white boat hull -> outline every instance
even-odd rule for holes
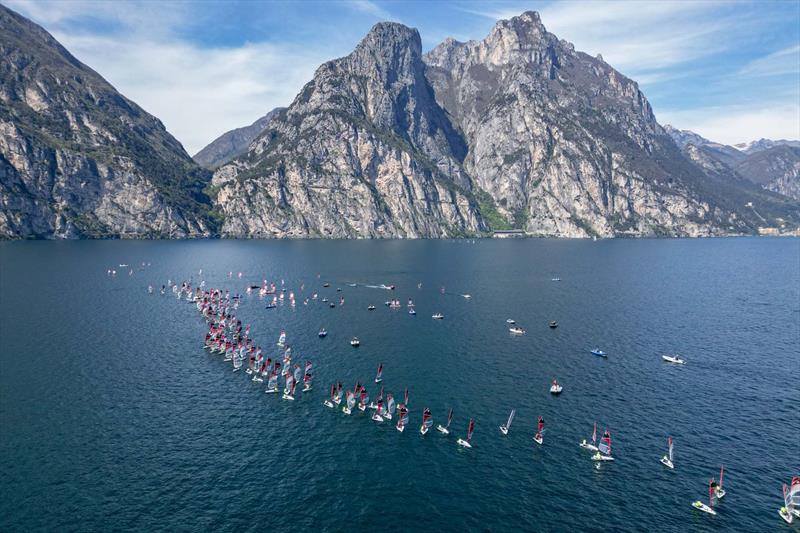
[[[613,457],[605,455],[598,453],[594,454],[591,459],[594,461],[612,461],[616,460]]]
[[[343,407],[342,412],[347,415],[350,415],[352,411],[348,408],[347,407]]]
[[[358,409],[363,412],[366,410],[366,406],[362,404],[360,405],[358,405]]]
[[[470,443],[467,441],[460,438],[456,441],[458,445],[466,448],[470,448],[472,447]]]
[[[591,444],[584,440],[583,442],[579,443],[579,447],[592,451],[599,451],[596,445]]]
[[[400,433],[404,432],[405,426],[396,426],[397,431],[402,432]]]
[[[376,413],[371,417],[373,421],[379,422],[383,422],[383,417],[377,413]]]
[[[282,396],[283,399],[292,401],[295,399],[292,395],[284,393]]]
[[[312,386],[310,385],[305,385],[303,389],[303,392],[307,392],[312,390]]]
[[[387,413],[383,415],[383,418],[386,420],[392,420],[393,416],[391,415],[393,414]]]
[[[424,435],[428,432],[429,428],[425,426],[421,426],[420,428],[420,432],[423,436]]]
[[[667,456],[661,458],[661,463],[667,467],[671,469],[674,469],[674,464],[673,466],[672,460],[671,462]]]
[[[695,501],[692,505],[694,508],[701,511],[712,515],[716,515],[717,513],[712,508],[705,504],[699,501]]]
[[[685,361],[679,358],[668,356],[662,356],[662,359],[667,362],[674,364],[677,364],[681,365],[685,364]]]
[[[534,437],[533,440],[538,444],[543,444],[543,438],[541,437],[538,438]]]
[[[551,387],[550,390],[551,394],[557,395],[561,393],[563,389],[563,387],[559,386],[557,387]]]
[[[507,435],[508,433],[508,429],[505,425],[501,425],[499,428],[500,432],[504,435]]]
[[[330,408],[334,408],[334,404],[329,400],[325,400],[323,403],[323,405]]]
[[[269,388],[265,390],[265,393],[277,393],[280,391],[276,388],[272,389],[270,389]]]
[[[715,491],[715,495],[717,499],[721,499],[726,495],[726,491],[723,489],[718,489]]]
[[[373,381],[375,381],[375,383],[378,383],[382,382],[382,378],[377,378]]]
[[[793,522],[793,517],[792,513],[788,511],[785,507],[781,507],[780,511],[779,509],[779,514],[782,519],[788,524],[792,524]]]
[[[445,435],[448,435],[450,430],[440,425],[438,425],[437,428],[438,431]]]

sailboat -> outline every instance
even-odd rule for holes
[[[352,409],[356,403],[355,395],[352,391],[347,391],[346,399],[346,403],[342,410],[344,414],[351,415]]]
[[[507,420],[506,424],[499,427],[500,431],[503,435],[507,435],[514,417],[515,413],[515,409],[512,409]]]
[[[286,339],[286,334],[284,330],[281,330],[278,342],[277,341],[277,346],[282,347],[286,346],[285,345]]]
[[[367,403],[369,399],[368,394],[365,388],[362,388],[361,391],[360,396],[360,400],[358,406],[359,410],[363,412],[364,412],[367,406]]]
[[[473,434],[474,428],[474,420],[471,418],[469,419],[467,435],[465,440],[460,438],[457,440],[457,444],[462,447],[471,448],[471,439]]]
[[[334,398],[333,396],[333,401],[337,406],[341,403],[342,399],[342,385],[340,381],[336,386],[336,392]]]
[[[336,385],[332,383],[330,391],[330,397],[323,402],[325,406],[330,408],[334,408],[334,404],[333,401],[335,396],[336,390]]]
[[[409,394],[407,386],[404,391],[404,401],[403,403],[407,408],[409,404]]]
[[[670,435],[668,438],[668,455],[663,456],[661,459],[661,463],[671,469],[674,469],[673,458],[673,443]]]
[[[598,451],[596,444],[597,425],[595,421],[591,440],[591,444],[584,439],[579,445],[581,447],[587,449],[591,451]]]
[[[422,424],[420,428],[420,434],[425,435],[433,424],[432,419],[432,415],[428,407],[426,407],[423,413]]]
[[[611,444],[611,437],[610,432],[606,430],[599,444],[597,453],[592,456],[592,461],[614,461],[614,459],[611,455],[612,451]]]
[[[265,393],[278,393],[278,381],[279,367],[280,363],[276,361],[275,366],[270,375]]]
[[[233,360],[234,372],[240,370],[243,364],[243,358],[237,354],[233,356]]]
[[[388,420],[392,420],[395,409],[395,400],[390,392],[387,396],[387,403],[385,411],[383,414],[384,419]]]
[[[263,379],[266,375],[268,366],[270,361],[262,362],[262,363],[258,369],[254,374],[252,380],[254,382],[263,382]]]
[[[537,431],[533,439],[537,444],[543,444],[544,419],[540,416],[538,416]]]
[[[383,422],[384,418],[383,417],[384,407],[382,398],[379,398],[377,402],[377,408],[375,413],[371,417],[373,421],[379,422]]]
[[[307,370],[305,374],[304,373],[303,381],[304,383],[303,392],[307,392],[312,390],[312,374]]]
[[[784,506],[779,510],[779,514],[784,521],[790,525],[793,521],[794,517],[800,518],[800,476],[794,476],[789,487],[784,483],[782,489],[783,487]]]
[[[447,424],[446,426],[438,425],[437,426],[437,430],[442,433],[446,435],[450,434],[449,433],[449,428],[452,421],[453,415],[453,409],[451,408],[450,407],[448,415]]]
[[[709,506],[698,500],[692,503],[692,506],[696,509],[712,515],[716,515],[717,514],[713,507],[713,498],[715,489],[714,488],[714,482],[712,478],[709,483]]]
[[[400,404],[398,408],[398,421],[396,425],[396,429],[400,432],[403,432],[408,421],[408,410],[404,404]]]
[[[557,395],[561,393],[563,390],[563,386],[558,383],[556,379],[554,379],[551,384],[550,391],[553,395]]]
[[[715,484],[715,495],[717,499],[721,499],[727,494],[723,487],[724,471],[724,463],[720,470],[720,479],[719,484]]]
[[[376,402],[382,402],[383,400],[383,387],[381,387],[381,388],[375,402],[371,402],[367,407],[371,409],[377,409],[378,405]]]
[[[382,380],[382,372],[383,366],[381,362],[378,367],[377,372],[375,379],[375,383],[380,383]]]
[[[284,393],[282,397],[285,400],[295,400],[294,395],[297,382],[294,379],[291,375],[287,377],[287,385],[285,389],[284,388]],[[291,384],[291,386],[288,385]]]

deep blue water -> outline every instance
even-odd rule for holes
[[[791,531],[777,516],[782,484],[800,472],[800,239],[750,239],[569,241],[565,240],[379,241],[14,242],[0,244],[0,531],[216,530],[420,530],[563,531],[567,530],[662,531]],[[237,292],[264,279],[285,281],[286,287],[339,300],[334,288],[342,286],[345,305],[330,309],[319,301],[267,310],[258,296],[245,296],[237,315],[252,326],[251,335],[272,355],[279,330],[286,329],[297,359],[315,362],[315,389],[292,402],[281,401],[200,348],[206,327],[193,305],[145,289],[190,278]],[[349,417],[321,406],[332,380],[367,382],[373,399],[377,391],[372,381],[378,361],[384,363],[384,386],[398,397],[410,387],[410,426],[403,434],[358,412]],[[577,442],[590,434],[594,420],[613,431],[616,461],[597,470]],[[727,495],[714,518],[692,510],[691,501],[707,496],[706,483],[725,462]],[[436,425],[454,408],[453,432],[447,438],[434,431],[423,437],[417,431],[423,407],[431,407]],[[382,305],[391,295],[416,301],[417,317]],[[668,434],[674,437],[676,470],[670,472],[659,463]],[[470,415],[477,421],[472,450],[457,449]],[[544,415],[548,429],[541,448],[531,440],[536,415]],[[524,337],[510,337],[504,320],[512,316],[528,331]],[[660,361],[664,353],[680,353],[689,363],[677,368]],[[518,415],[507,438],[497,431],[513,407]],[[560,397],[550,396],[547,385],[556,376],[566,388]],[[605,361],[587,352],[597,345],[610,354]],[[381,283],[397,285],[394,292],[360,286]],[[354,334],[363,342],[357,350],[348,345]],[[429,318],[437,310],[447,315],[441,322]],[[137,265],[132,276],[117,264]],[[322,326],[330,331],[324,340],[316,335]]]

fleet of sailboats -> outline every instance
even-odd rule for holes
[[[311,361],[306,361],[303,368],[296,362],[292,367],[292,348],[286,343],[287,333],[281,329],[277,344],[283,351],[283,363],[277,358],[264,358],[260,347],[255,346],[250,337],[250,326],[244,328],[232,313],[238,306],[238,296],[230,297],[226,292],[224,298],[221,291],[195,289],[194,294],[188,286],[174,291],[180,298],[185,291],[187,301],[193,302],[209,322],[210,328],[203,348],[211,354],[223,355],[223,361],[231,362],[234,372],[241,370],[247,359],[246,372],[254,383],[267,381],[265,393],[282,393],[282,398],[289,401],[295,400],[297,386],[302,379],[302,392],[312,392],[313,366]],[[408,423],[409,388],[404,388],[403,403],[396,405],[393,395],[388,393],[384,403],[382,386],[375,403],[370,405],[367,389],[357,382],[355,389],[346,391],[343,413],[349,415],[357,404],[360,411],[365,411],[368,406],[376,410],[370,417],[378,423],[392,419],[397,411],[396,430],[403,432]],[[800,517],[800,476],[794,476],[789,486],[783,485],[783,505],[779,510],[780,517],[789,524]],[[598,444],[597,437],[597,425],[595,421],[590,442],[585,439],[579,443],[580,447],[595,452],[590,458],[595,462],[613,461],[611,432],[606,429]],[[721,465],[718,484],[713,478],[709,481],[709,502],[695,501],[692,507],[708,514],[717,515],[714,505],[727,495],[724,486],[725,466]],[[328,396],[323,402],[324,406],[332,409],[341,404],[344,391],[341,382],[332,384]],[[667,453],[659,461],[666,467],[674,470],[673,440],[670,435],[667,439]],[[466,437],[457,439],[458,447],[471,448],[475,422],[469,418]],[[420,432],[423,436],[434,426],[430,408],[424,408]],[[534,441],[541,445],[545,429],[543,417],[538,416]],[[501,433],[507,436],[516,414],[516,409],[511,409],[506,422],[500,426]],[[449,435],[454,409],[449,408],[446,425],[437,425],[440,434]],[[383,382],[383,364],[379,362],[374,380],[375,384]],[[551,384],[551,393],[561,392],[561,385],[554,379]],[[286,379],[281,392],[278,382],[281,375]],[[596,349],[591,352],[604,358],[606,353]],[[294,294],[290,293],[290,300],[294,302]],[[413,302],[409,301],[409,307],[413,308]]]

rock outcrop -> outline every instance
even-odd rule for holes
[[[202,192],[211,175],[194,163],[177,140],[168,133],[160,121],[120,94],[98,74],[78,61],[42,28],[0,5],[0,238],[163,237],[207,236],[214,230],[209,215],[210,199]]]

